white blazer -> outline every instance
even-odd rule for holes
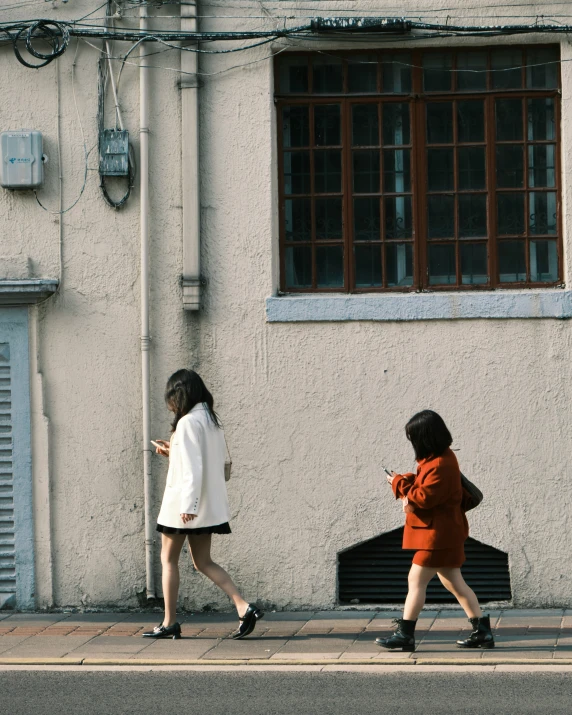
[[[210,418],[206,405],[198,404],[188,413],[180,419],[171,440],[169,466],[165,491],[161,508],[157,521],[161,525],[175,528],[190,529],[219,525],[229,521],[230,513],[224,475],[226,445],[223,431],[214,424]],[[180,516],[185,513],[198,515],[195,519],[184,524]]]

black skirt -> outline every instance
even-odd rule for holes
[[[232,533],[229,523],[226,522],[222,524],[205,527],[191,528],[176,528],[157,524],[156,530],[161,533],[168,534],[202,535],[205,534],[228,534]]]

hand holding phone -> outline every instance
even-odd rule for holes
[[[165,441],[161,439],[162,445],[159,441],[150,440],[151,444],[156,448],[156,453],[168,457],[170,450],[170,444]]]

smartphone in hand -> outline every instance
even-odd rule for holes
[[[388,476],[393,476],[393,473],[384,466],[382,464],[382,468]]]
[[[164,449],[164,446],[153,440],[150,440],[151,443],[155,448],[160,449]]]

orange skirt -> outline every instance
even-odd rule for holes
[[[412,563],[423,567],[440,568],[460,568],[465,561],[464,543],[458,547],[449,549],[429,550],[417,550],[413,557]]]

